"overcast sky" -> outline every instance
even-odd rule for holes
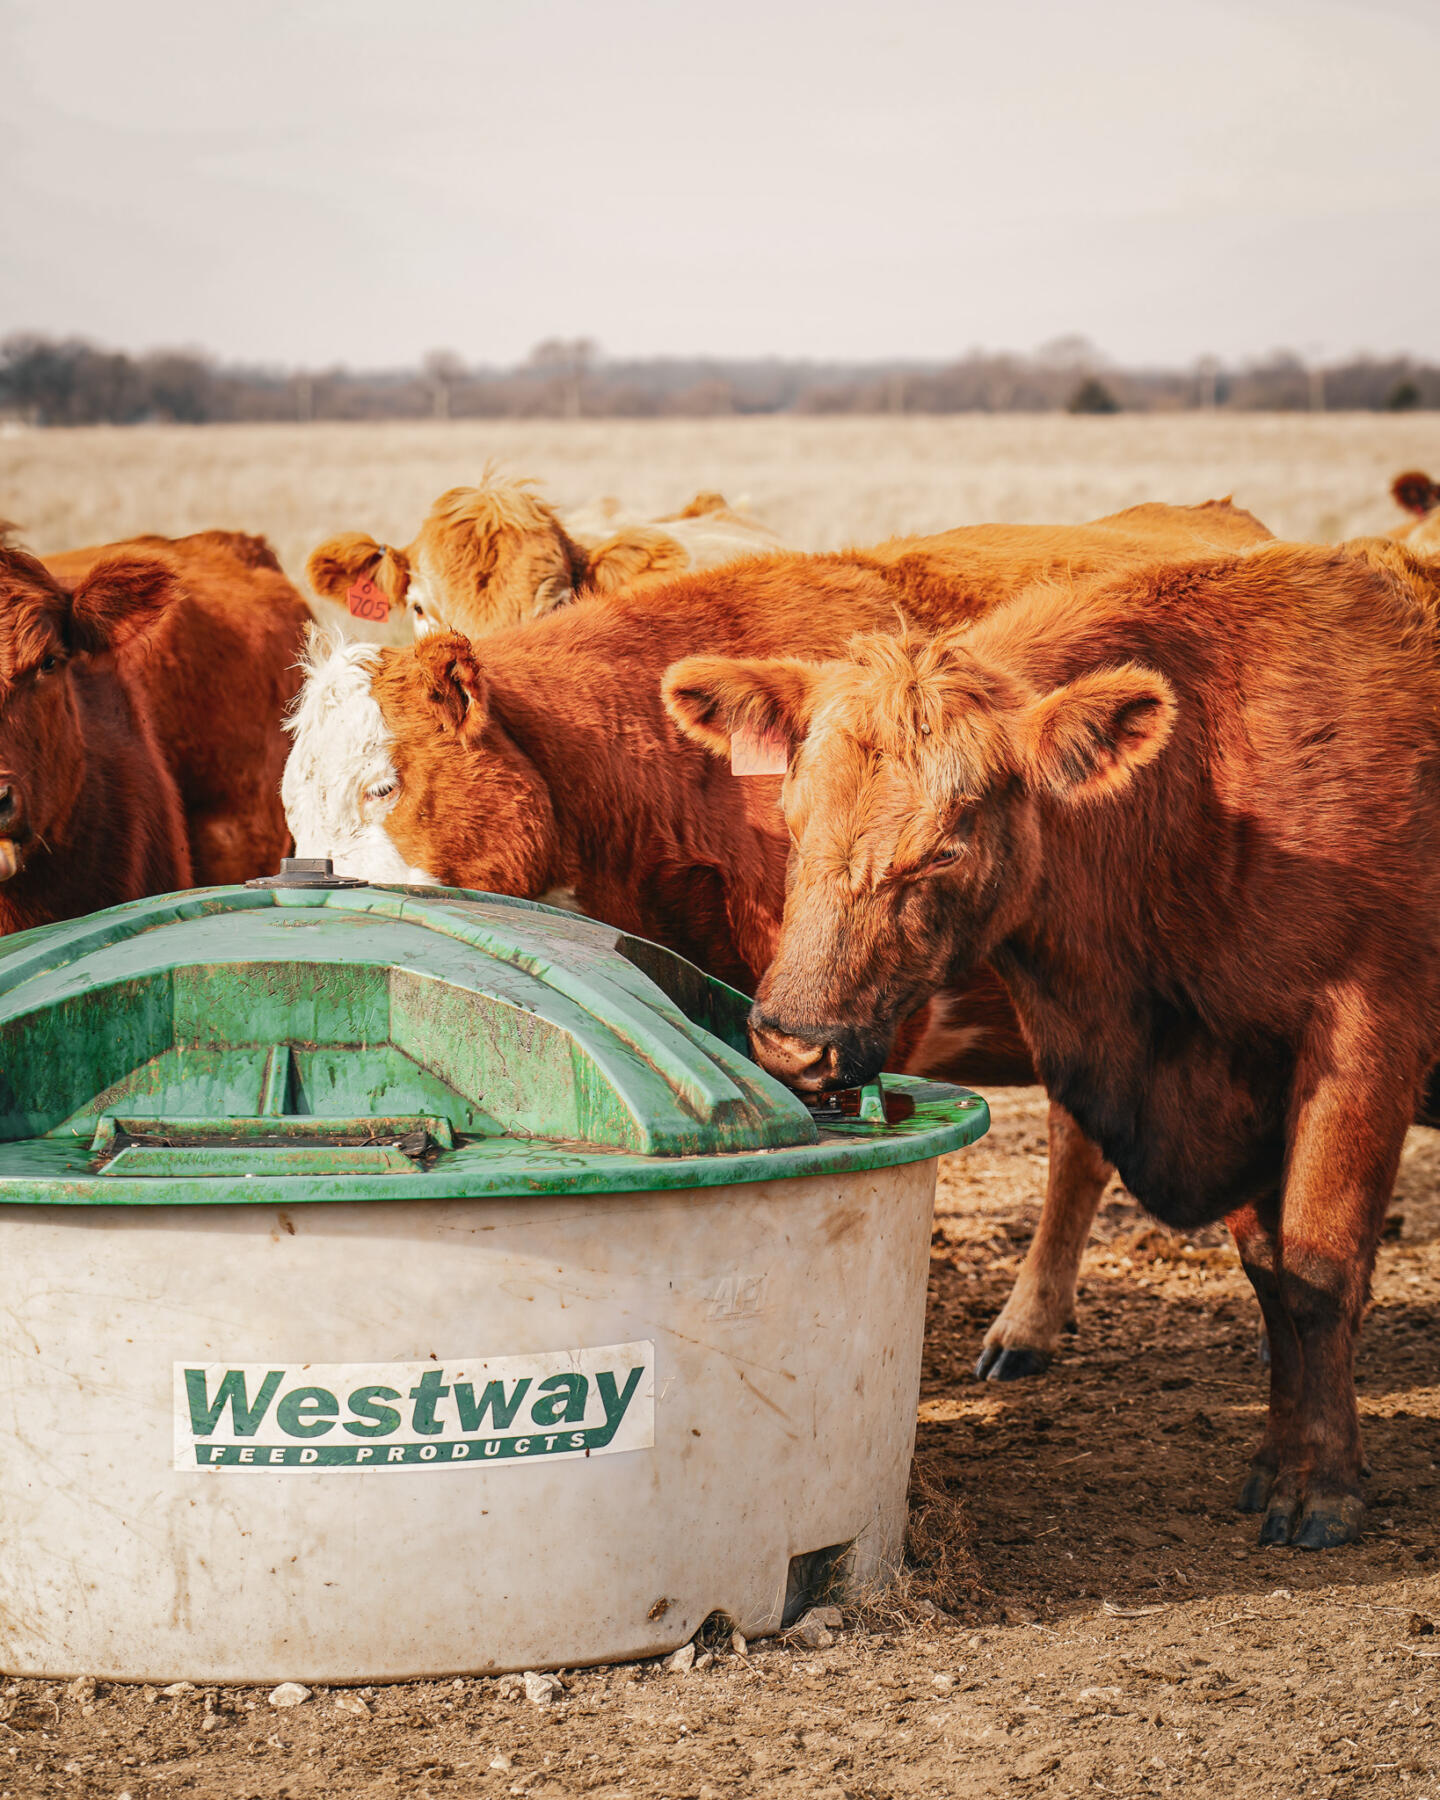
[[[1238,358],[1286,345],[1312,357],[1401,350],[1440,358],[1440,0],[722,0],[89,0],[0,0],[0,335],[19,328],[87,335],[125,348],[194,344],[242,361],[390,366],[448,347],[470,361],[513,362],[546,335],[592,335],[612,354],[709,352],[855,358],[951,356],[975,345],[1024,349],[1078,331],[1122,362]]]

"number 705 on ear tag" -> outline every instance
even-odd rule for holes
[[[731,771],[735,776],[783,775],[787,772],[789,748],[788,740],[782,733],[757,731],[743,726],[733,734],[731,741]]]

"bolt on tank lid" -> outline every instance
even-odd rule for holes
[[[334,874],[332,858],[300,858],[288,857],[282,859],[279,872],[273,876],[251,879],[245,883],[246,888],[259,889],[290,888],[337,890],[365,886],[362,879]]]

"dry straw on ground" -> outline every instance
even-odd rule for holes
[[[1440,416],[1184,414],[1087,418],[1047,415],[724,419],[709,421],[458,422],[433,424],[111,428],[0,434],[0,516],[16,520],[41,553],[148,531],[177,534],[212,526],[264,532],[297,578],[311,547],[337,530],[364,529],[387,541],[407,543],[432,499],[448,486],[474,481],[492,457],[511,473],[535,475],[556,502],[573,507],[610,493],[639,509],[664,511],[706,487],[749,502],[760,516],[798,547],[824,549],[988,520],[1075,522],[1149,499],[1192,503],[1230,492],[1281,535],[1327,540],[1400,523],[1387,486],[1396,472],[1412,465],[1440,472]]]

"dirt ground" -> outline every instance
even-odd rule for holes
[[[567,1673],[552,1704],[535,1705],[506,1678],[394,1686],[347,1696],[322,1689],[292,1711],[272,1708],[267,1690],[157,1691],[12,1681],[0,1692],[0,1800],[34,1796],[294,1800],[325,1796],[596,1796],[598,1800],[720,1800],[744,1794],[882,1800],[889,1796],[1153,1795],[1440,1799],[1440,1561],[1435,1550],[1440,1512],[1440,1134],[1411,1134],[1362,1346],[1358,1376],[1372,1470],[1368,1531],[1360,1546],[1319,1554],[1255,1547],[1256,1521],[1231,1512],[1264,1405],[1255,1306],[1223,1233],[1185,1241],[1156,1230],[1118,1188],[1107,1197],[1083,1274],[1078,1333],[1042,1381],[979,1385],[970,1378],[984,1328],[1002,1302],[1036,1218],[1044,1170],[1044,1101],[1034,1089],[995,1093],[991,1137],[941,1168],[917,1453],[932,1538],[948,1556],[950,1616],[853,1619],[823,1648],[761,1642],[683,1674],[651,1664]],[[932,1577],[922,1569],[909,1579],[922,1598]]]

